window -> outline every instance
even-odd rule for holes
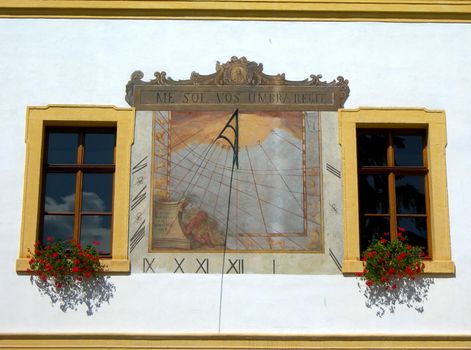
[[[134,129],[134,110],[129,108],[122,109],[106,106],[49,106],[45,107],[29,107],[27,114],[26,137],[26,158],[20,253],[16,266],[17,272],[25,272],[28,267],[28,249],[32,250],[35,242],[52,236],[58,239],[76,239],[86,244],[95,240],[100,241],[101,257],[109,272],[129,272],[130,268],[128,256],[128,232],[130,165],[130,155]]]
[[[360,272],[363,268],[360,255],[370,242],[385,232],[391,232],[393,240],[398,227],[405,228],[410,243],[424,247],[428,257],[424,262],[426,273],[454,274],[455,268],[451,258],[445,158],[446,133],[444,112],[420,109],[378,108],[363,108],[355,110],[339,110],[340,142],[342,149],[343,212],[344,236],[344,255],[342,269],[344,273]]]
[[[390,233],[390,239],[395,239],[398,229],[405,230],[404,234],[411,245],[421,247],[424,253],[428,255],[429,247],[428,230],[428,193],[426,184],[428,171],[426,161],[426,130],[420,129],[405,130],[385,129],[357,129],[357,150],[360,223],[360,251],[363,252],[373,241],[382,238],[384,232]]]
[[[111,256],[112,222],[112,204],[113,182],[115,167],[115,128],[57,128],[46,128],[45,150],[43,167],[42,208],[39,238],[45,244],[47,237],[52,237],[58,240],[75,240],[85,246],[90,245],[95,241],[100,242],[100,256]]]

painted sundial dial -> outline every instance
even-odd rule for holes
[[[239,117],[239,168],[233,171],[232,196],[228,228],[227,249],[245,251],[299,251],[320,249],[321,241],[318,134],[313,120],[308,120],[304,112],[240,112]],[[224,234],[226,227],[233,156],[233,150],[228,142],[222,139],[213,142],[227,122],[228,112],[191,112],[179,111],[165,114],[156,112],[154,123],[153,226],[151,249],[221,250],[224,246]]]

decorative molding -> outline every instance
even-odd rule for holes
[[[306,79],[301,81],[290,81],[285,79],[285,74],[269,75],[263,73],[263,64],[249,61],[244,57],[239,58],[233,55],[228,62],[221,64],[218,60],[216,63],[216,72],[208,75],[200,74],[196,72],[191,73],[190,79],[176,81],[169,77],[167,79],[167,75],[164,71],[154,73],[155,79],[147,83],[142,81],[144,74],[140,71],[135,71],[131,76],[131,81],[127,84],[162,85],[215,85],[219,86],[224,85],[250,85],[254,86],[261,85],[283,85],[306,86],[347,86],[349,82],[342,77],[337,77],[338,81],[326,82],[321,81],[322,75],[310,75],[310,79]]]
[[[149,81],[143,81],[144,75],[140,70],[132,73],[129,81],[126,86],[126,94],[125,98],[128,104],[139,109],[159,109],[155,105],[162,103],[172,107],[170,101],[159,101],[158,97],[154,102],[140,96],[145,93],[172,92],[184,94],[180,97],[187,99],[184,95],[188,93],[207,93],[206,102],[197,100],[192,102],[214,107],[223,105],[225,101],[220,101],[216,99],[211,100],[210,94],[214,95],[214,91],[223,91],[214,88],[223,88],[228,92],[242,94],[234,99],[231,106],[242,104],[253,105],[256,99],[249,96],[242,96],[245,94],[261,92],[266,93],[289,93],[284,87],[293,88],[290,94],[309,93],[324,94],[325,99],[314,100],[310,98],[309,102],[305,96],[303,101],[296,102],[296,96],[277,96],[272,99],[275,101],[262,102],[266,105],[272,104],[293,106],[302,103],[304,110],[310,110],[306,105],[314,106],[317,111],[319,105],[332,105],[331,109],[335,110],[342,107],[349,95],[349,81],[341,76],[329,82],[321,80],[322,75],[311,74],[309,78],[298,81],[287,80],[284,73],[273,75],[263,73],[263,64],[250,61],[243,57],[239,58],[235,56],[225,63],[216,62],[215,72],[207,75],[192,71],[190,78],[185,80],[174,80],[163,71],[154,73],[155,78]],[[178,108],[183,104],[190,101],[180,99],[172,102]],[[141,87],[148,87],[146,90]]]
[[[271,20],[324,21],[384,21],[407,22],[471,22],[471,0],[364,0],[360,1],[344,0],[250,0],[205,1],[151,0],[97,0],[93,1],[85,0],[0,0],[0,17],[53,18],[116,18],[137,19],[141,18],[152,19],[206,19]]]
[[[306,336],[302,335],[264,336],[251,334],[241,335],[150,335],[137,334],[0,334],[0,349],[11,349],[15,348],[28,349],[41,349],[48,348],[97,350],[102,349],[183,349],[187,350],[224,349],[256,349],[260,350],[279,349],[301,349],[305,350],[324,349],[441,349],[471,349],[471,335],[465,335],[336,335],[318,335]]]

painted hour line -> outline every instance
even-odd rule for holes
[[[147,155],[141,159],[137,164],[132,167],[132,174],[134,174],[138,172],[147,167],[147,160],[148,156]]]
[[[335,176],[339,178],[341,178],[341,174],[340,170],[337,169],[328,163],[326,165],[326,170],[328,171]]]
[[[145,235],[145,220],[143,220],[136,230],[132,236],[130,240],[130,252],[132,252],[144,237]]]
[[[334,263],[337,267],[340,270],[338,271],[342,271],[341,263],[340,263],[338,259],[335,255],[331,249],[329,249],[329,255],[332,259]]]

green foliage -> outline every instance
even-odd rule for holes
[[[396,239],[392,241],[388,239],[390,233],[385,233],[384,237],[372,243],[362,254],[362,259],[364,266],[364,271],[355,275],[365,280],[366,285],[370,287],[375,285],[384,286],[386,290],[390,288],[394,289],[397,288],[397,283],[398,279],[409,279],[414,280],[416,276],[424,271],[424,265],[421,259],[424,255],[420,247],[414,247],[407,243],[405,238],[402,234],[405,230],[400,228]]]
[[[31,257],[29,261],[29,267],[28,272],[33,275],[38,277],[42,282],[52,284],[57,290],[66,285],[74,283],[80,283],[85,280],[95,277],[104,270],[99,260],[99,254],[94,246],[89,246],[82,248],[81,244],[74,241],[54,241],[53,237],[48,237],[46,246],[42,245],[38,242],[35,243],[35,248],[34,253],[30,251]],[[93,242],[93,245],[98,246],[100,242]]]

